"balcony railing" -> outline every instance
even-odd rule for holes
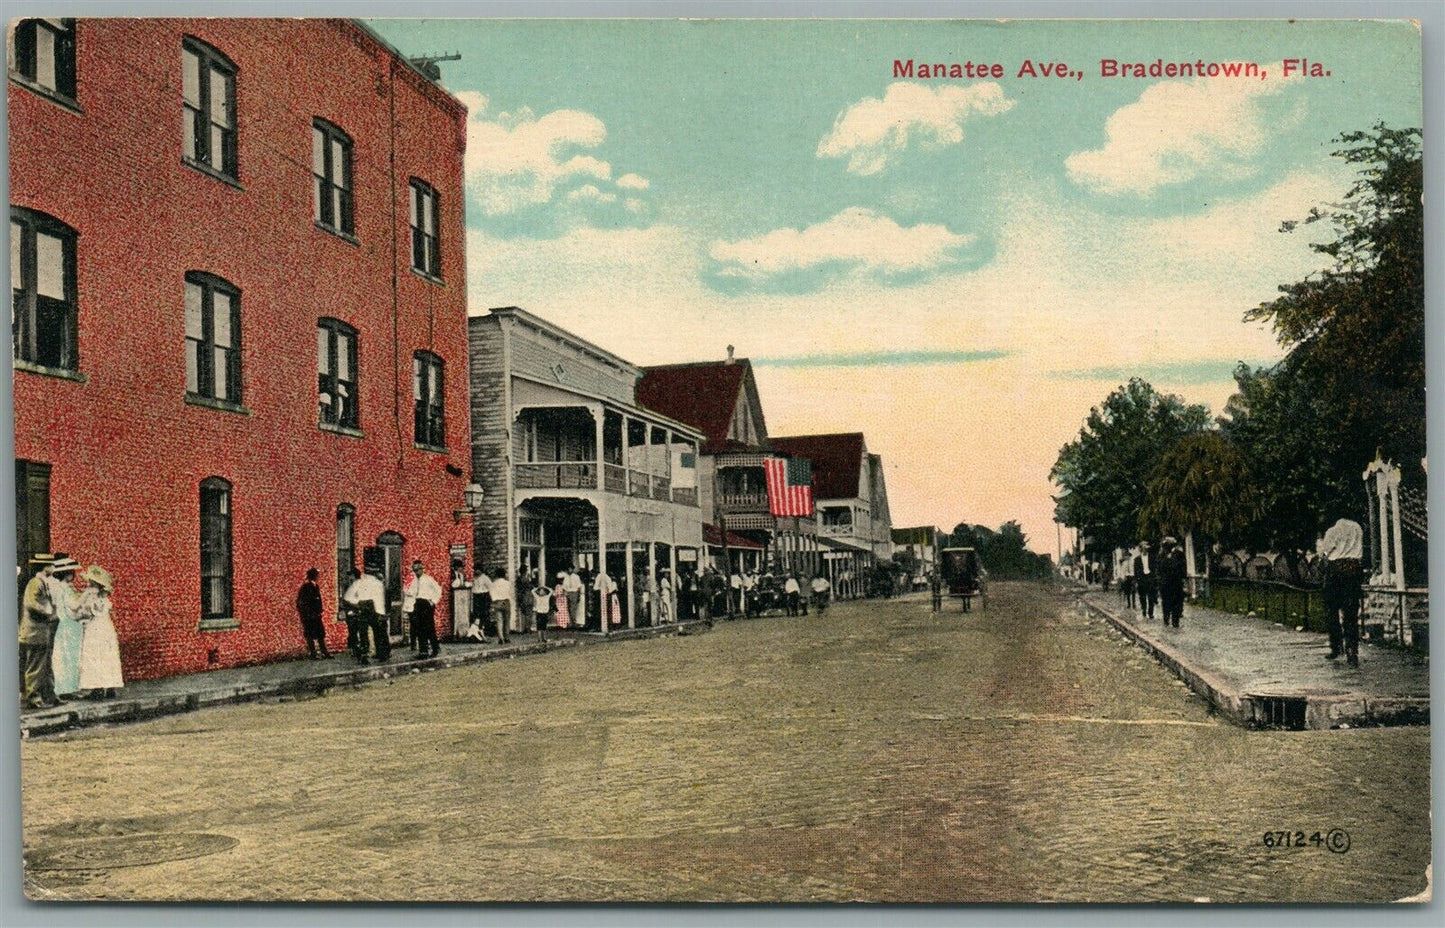
[[[627,484],[626,477],[626,470],[623,466],[609,463],[604,465],[604,487],[606,491],[620,494],[625,493]]]
[[[622,466],[607,463],[602,465],[602,488],[609,492],[693,506],[697,505],[697,488],[673,488],[669,476],[628,470]],[[520,489],[573,489],[594,490],[599,489],[597,465],[593,462],[528,462],[514,465],[515,486]],[[766,508],[766,496],[762,505]]]
[[[845,523],[841,524],[824,524],[820,527],[821,533],[828,536],[843,537],[850,537],[855,535],[855,526],[851,523]]]
[[[597,468],[594,462],[537,462],[514,464],[514,480],[516,488],[529,489],[597,489]]]
[[[767,512],[769,507],[768,498],[766,492],[748,493],[731,493],[723,492],[718,495],[718,505],[725,512],[748,513]]]

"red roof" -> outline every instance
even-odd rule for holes
[[[696,428],[706,436],[701,453],[710,454],[732,450],[743,450],[748,447],[727,437],[742,386],[752,371],[748,359],[738,359],[732,363],[722,361],[672,365],[644,368],[644,376],[637,382],[636,397],[639,405]]]
[[[812,462],[814,495],[815,500],[859,497],[861,481],[860,469],[865,451],[864,437],[862,433],[833,434],[769,438],[772,448],[793,457],[806,458]]]
[[[764,550],[763,545],[728,530],[726,534],[727,540],[726,546],[730,548]],[[710,547],[723,547],[723,534],[719,527],[708,523],[703,524],[705,544]]]

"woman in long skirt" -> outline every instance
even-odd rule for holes
[[[124,684],[117,634],[111,618],[113,583],[110,573],[98,565],[93,565],[85,573],[90,585],[81,597],[79,613],[84,623],[84,633],[80,650],[79,671],[79,685],[92,696],[113,697]]]
[[[71,696],[80,692],[80,667],[83,627],[79,619],[79,594],[71,581],[79,565],[68,557],[58,556],[52,574],[51,591],[58,621],[54,634],[51,659],[55,694],[59,696]]]
[[[552,602],[556,628],[569,628],[570,622],[570,613],[568,601],[565,593],[563,584],[566,576],[565,572],[558,572],[557,581],[552,592]]]

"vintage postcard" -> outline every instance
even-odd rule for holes
[[[26,18],[8,24],[8,90],[20,746],[25,890],[32,901],[1425,902],[1432,898],[1420,27],[1407,21],[430,20]]]

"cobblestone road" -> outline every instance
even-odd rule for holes
[[[22,748],[27,889],[32,898],[172,899],[1113,901],[1388,900],[1420,892],[1429,855],[1429,728],[1252,733],[1210,718],[1203,703],[1099,620],[1042,587],[997,585],[987,613],[931,615],[922,599],[837,605],[824,617],[724,623],[708,634],[603,646],[410,677],[304,701],[227,707],[116,729],[29,741]],[[1266,830],[1323,831],[1349,831],[1349,853],[1264,847]],[[194,840],[209,855],[135,866],[159,834],[183,849],[193,832],[238,840]]]

